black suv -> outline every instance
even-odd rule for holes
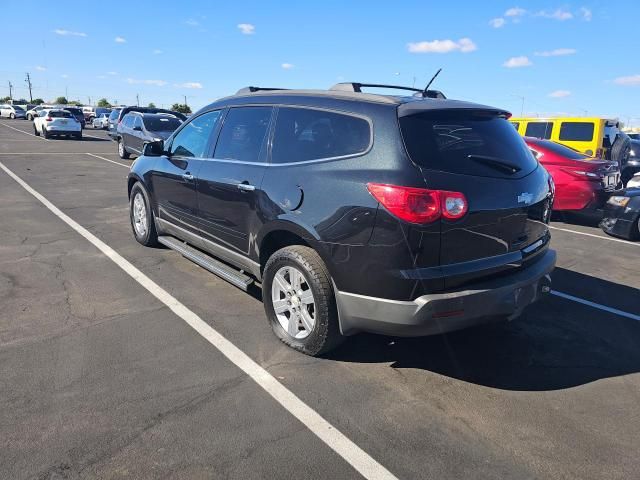
[[[81,108],[76,107],[72,107],[62,106],[64,107],[59,107],[69,112],[81,125],[82,129],[84,129],[86,125],[85,117],[83,112]]]
[[[163,113],[143,113],[135,111],[131,111],[124,116],[122,120],[117,126],[117,131],[118,153],[121,158],[125,159],[129,158],[131,153],[137,155],[141,154],[143,146],[146,142],[162,141],[168,138],[184,121],[171,114]]]
[[[408,96],[380,95],[361,92],[362,84],[339,84],[328,91],[245,88],[198,111],[165,142],[148,143],[128,175],[131,223],[136,240],[144,245],[164,244],[242,289],[260,281],[266,314],[275,334],[291,347],[310,355],[321,354],[336,346],[346,336],[362,331],[401,336],[427,335],[459,329],[486,321],[514,318],[550,288],[550,276],[557,254],[549,248],[550,234],[547,226],[553,201],[553,182],[506,119],[511,114],[498,108],[434,97],[431,92],[397,86],[412,93]]]

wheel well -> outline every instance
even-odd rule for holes
[[[130,198],[131,191],[133,186],[138,180],[134,178],[129,178],[128,181],[128,198]]]
[[[294,233],[283,230],[277,230],[268,233],[262,241],[260,248],[260,261],[261,271],[263,270],[268,260],[273,253],[282,248],[293,245],[311,246],[303,238]]]

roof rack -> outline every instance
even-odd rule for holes
[[[239,89],[236,93],[236,95],[246,94],[250,93],[254,93],[260,91],[265,91],[284,90],[288,90],[284,88],[272,87],[263,87],[249,86]]]
[[[417,88],[394,85],[380,84],[372,84],[352,82],[341,82],[343,83],[338,83],[331,87],[330,90],[337,91],[344,91],[362,93],[362,87],[367,87],[382,88],[404,90],[414,92],[414,96],[426,98],[435,98],[446,99],[445,95],[441,92],[437,90],[425,90]]]

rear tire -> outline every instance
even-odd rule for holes
[[[10,117],[10,119],[14,120],[15,118],[15,114],[11,113],[9,117]]]
[[[629,158],[631,147],[631,143],[629,138],[624,132],[620,132],[615,140],[611,149],[611,160],[617,162],[619,168],[622,169],[627,162]]]
[[[307,246],[295,245],[280,249],[271,256],[265,265],[262,286],[264,308],[269,322],[276,336],[284,343],[296,350],[311,356],[317,356],[327,353],[342,343],[346,338],[340,334],[336,302],[329,272],[317,252]],[[291,271],[303,277],[296,282],[293,278]],[[279,304],[279,314],[275,312],[274,302]],[[313,327],[307,328],[310,318],[313,322]],[[282,321],[288,325],[285,330]]]
[[[155,221],[149,196],[145,188],[140,182],[136,182],[132,188],[130,196],[130,220],[135,239],[142,245],[151,247],[157,245],[157,232],[155,226]]]
[[[81,130],[81,132],[74,134],[74,138],[77,140],[82,140],[83,136]]]
[[[120,158],[123,159],[130,159],[130,155],[127,151],[122,138],[118,139],[118,153]]]

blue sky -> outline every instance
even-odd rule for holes
[[[640,127],[640,1],[533,2],[424,1],[374,2],[345,1],[301,2],[131,1],[85,2],[2,1],[3,25],[0,76],[0,96],[8,95],[8,80],[15,84],[15,96],[27,96],[24,73],[31,72],[35,96],[51,99],[68,92],[69,98],[87,102],[102,97],[131,105],[139,94],[141,103],[172,104],[186,97],[189,104],[197,108],[247,85],[311,88],[326,88],[339,81],[411,84],[422,87],[439,66],[444,69],[434,86],[452,98],[461,98],[504,107],[519,116],[524,96],[524,114],[614,115]]]

